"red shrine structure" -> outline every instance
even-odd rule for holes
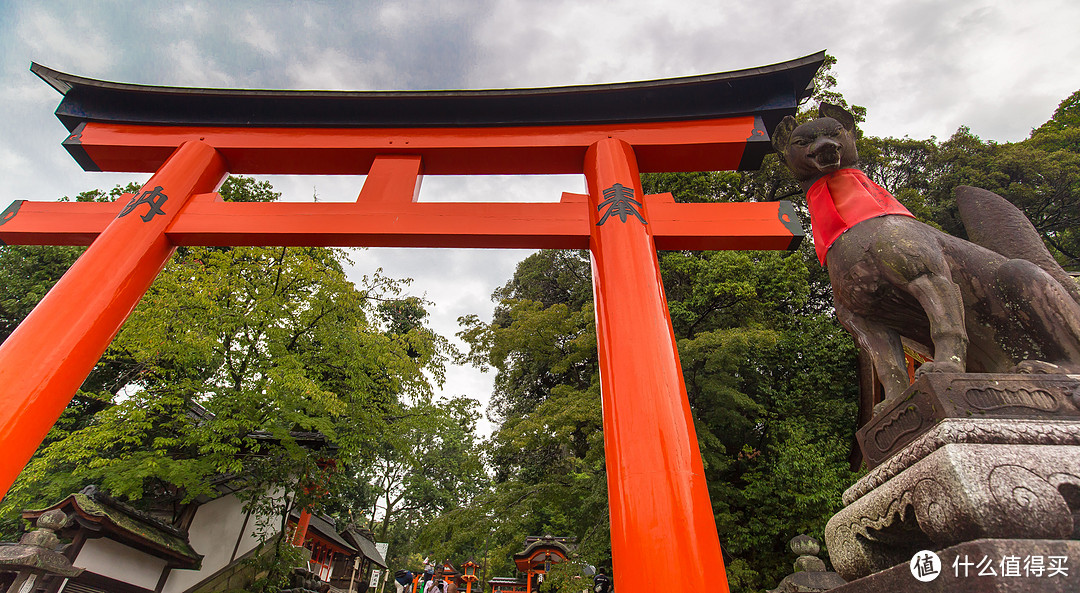
[[[538,591],[546,576],[553,566],[569,560],[575,547],[574,538],[546,536],[528,536],[525,541],[525,548],[512,556],[517,571],[523,578],[503,577],[494,577],[488,580],[488,584],[491,588],[491,593],[533,593]]]
[[[771,148],[768,132],[812,92],[812,79],[825,59],[822,52],[785,63],[727,73],[622,84],[507,90],[389,92],[272,91],[175,88],[105,82],[61,73],[36,64],[30,69],[64,96],[55,113],[70,133],[62,144],[85,170],[153,173],[141,190],[115,203],[57,203],[17,200],[0,213],[0,241],[9,244],[90,245],[84,254],[0,348],[0,492],[5,493],[177,246],[281,245],[589,249],[592,254],[614,574],[631,575],[637,566],[654,566],[653,580],[683,591],[727,591],[719,542],[661,280],[656,250],[792,249],[804,234],[790,203],[680,204],[670,194],[644,195],[638,173],[756,169]],[[558,203],[418,203],[421,175],[564,174],[584,174],[587,195],[564,194]],[[355,203],[224,203],[215,191],[228,174],[367,175]],[[628,593],[648,587],[643,581],[620,580],[617,588]]]

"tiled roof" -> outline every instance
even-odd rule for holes
[[[45,509],[23,511],[22,516],[26,519],[34,519],[48,511],[58,509],[74,516],[78,526],[95,531],[103,531],[118,541],[152,555],[167,560],[174,568],[199,569],[203,557],[191,547],[186,533],[153,517],[119,501],[99,491],[92,485]]]

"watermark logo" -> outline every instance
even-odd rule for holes
[[[983,555],[981,559],[976,560],[976,556],[965,555],[957,555],[952,564],[955,577],[962,578],[971,576],[984,577],[1022,577],[1045,578],[1062,577],[1067,579],[1069,575],[1068,556],[1042,555],[1029,555],[1022,558],[1017,555],[1007,554],[997,562],[987,555]]]
[[[909,565],[910,570],[913,576],[920,582],[929,582],[934,580],[941,574],[941,560],[937,554],[928,550],[923,550],[916,553],[912,558]]]

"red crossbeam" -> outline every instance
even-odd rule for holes
[[[356,203],[226,203],[215,193],[193,196],[164,233],[172,244],[185,246],[286,245],[458,248],[588,248],[591,231],[585,195],[564,193],[559,203],[416,203],[422,174],[427,164],[421,157],[410,155],[380,155],[374,158]],[[791,211],[779,203],[676,204],[670,194],[644,196],[652,217],[651,230],[657,248],[666,250],[789,249],[802,235]],[[0,241],[10,244],[50,244],[89,245],[111,222],[131,196],[124,196],[116,203],[50,203],[25,201],[13,203],[0,220]]]
[[[213,146],[227,161],[232,174],[258,174],[365,175],[376,156],[397,154],[422,156],[426,174],[581,174],[586,149],[599,140],[616,137],[634,146],[643,172],[738,170],[747,142],[768,140],[760,118],[749,116],[713,120],[597,125],[469,128],[262,128],[155,126],[88,122],[75,129],[64,144],[86,170],[134,172],[154,172],[183,141],[198,140]]]
[[[560,203],[411,203],[399,205],[356,203],[223,203],[218,194],[195,195],[165,233],[171,243],[182,246],[291,245],[456,248],[588,249],[591,229],[584,195],[564,194]],[[645,197],[658,250],[789,249],[795,237],[782,221],[781,203],[676,204],[669,193]],[[9,244],[89,245],[112,220],[131,196],[125,195],[116,203],[88,203],[20,202],[16,215],[0,227],[0,241]]]

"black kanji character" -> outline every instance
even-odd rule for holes
[[[612,214],[618,215],[621,221],[625,223],[629,214],[631,214],[638,218],[643,224],[648,224],[634,206],[641,207],[642,203],[633,199],[634,192],[633,188],[626,187],[619,183],[617,183],[603,191],[605,200],[599,204],[598,211],[608,205],[608,209],[597,224],[597,226],[603,225]]]
[[[169,197],[161,192],[162,186],[157,186],[152,190],[143,192],[141,196],[134,196],[123,209],[117,218],[123,217],[131,213],[137,207],[141,204],[147,204],[149,208],[148,212],[140,217],[144,222],[148,222],[155,216],[159,214],[165,214],[161,207]]]
[[[920,577],[924,577],[929,575],[936,574],[939,572],[935,567],[933,557],[928,554],[918,559],[917,572]]]

